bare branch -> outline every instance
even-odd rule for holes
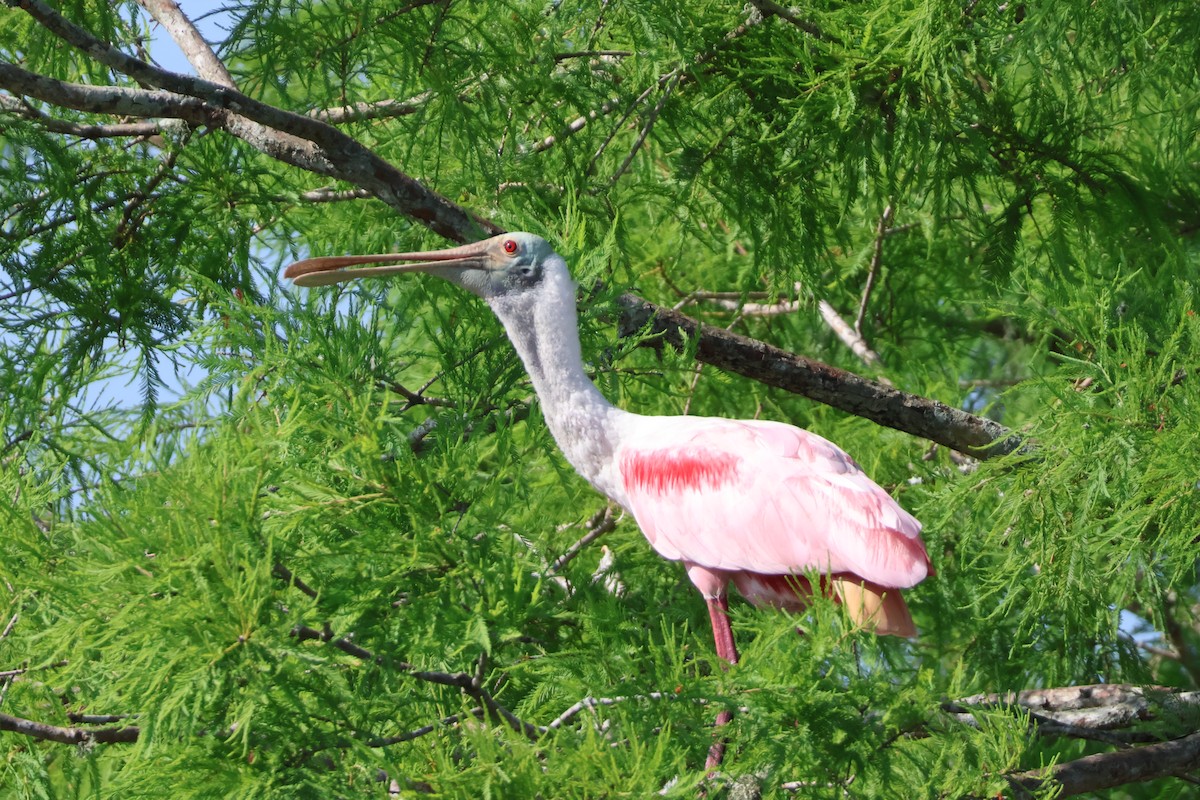
[[[427,396],[423,393],[428,384],[420,390],[414,392],[396,381],[382,378],[378,378],[376,382],[376,387],[399,395],[405,399],[406,403],[403,411],[421,405],[427,405],[436,407],[455,408],[457,404],[453,401],[445,398]]]
[[[628,57],[633,55],[633,51],[619,50],[585,50],[578,51],[558,53],[554,55],[554,60],[557,62],[579,58],[613,58]]]
[[[1093,735],[1098,731],[1110,731],[1129,727],[1139,722],[1158,719],[1162,710],[1175,712],[1187,709],[1200,710],[1200,692],[1178,692],[1168,689],[1159,690],[1123,684],[1100,684],[1096,685],[1062,687],[995,694],[980,694],[943,704],[942,709],[964,724],[975,724],[970,708],[1019,708],[1028,712],[1041,733],[1114,742],[1119,740]],[[1161,737],[1142,738],[1142,741],[1158,741]],[[1119,739],[1125,743],[1129,738]]]
[[[532,741],[538,741],[544,729],[522,720],[495,700],[491,694],[476,684],[473,675],[463,672],[453,674],[435,671],[411,671],[411,675],[418,680],[460,688],[465,694],[482,703],[492,718],[504,722],[515,731],[523,734]]]
[[[621,129],[627,119],[631,116],[638,106],[642,103],[653,93],[656,86],[652,85],[646,89],[637,97],[628,104],[621,116],[611,127],[609,132],[590,159],[587,173],[591,173],[599,159]]]
[[[276,562],[273,567],[272,574],[286,583],[296,588],[307,596],[313,599],[318,599],[318,591],[314,589],[292,573],[290,569],[281,562]]]
[[[60,661],[37,667],[24,667],[0,671],[0,680],[8,680],[17,676],[42,670],[63,667],[69,663],[65,660]]]
[[[868,366],[881,369],[883,365],[879,356],[870,347],[858,331],[850,326],[826,300],[818,300],[818,308],[823,320],[845,345]],[[885,379],[880,379],[882,384],[889,386],[893,385]]]
[[[467,717],[482,718],[485,710],[481,707],[476,707],[463,714],[456,714],[445,717],[437,723],[426,725],[402,734],[367,741],[367,746],[375,748],[388,746],[413,740],[431,733],[440,728],[456,725]]]
[[[569,707],[547,725],[544,730],[555,730],[568,723],[582,712],[600,707],[614,705],[632,700],[649,700],[670,699],[676,695],[660,692],[651,692],[644,695],[608,697],[586,697]]]
[[[589,123],[604,115],[610,113],[618,107],[619,101],[615,98],[603,102],[599,109],[590,111],[587,115],[581,116],[572,121],[558,135],[551,135],[538,142],[530,149],[534,152],[541,152],[553,146],[560,140],[579,131]]]
[[[589,520],[587,532],[563,552],[546,570],[546,576],[554,576],[559,572],[572,560],[577,556],[590,544],[603,535],[614,530],[620,518],[614,516],[612,506],[607,505]]]
[[[1087,756],[1071,761],[1057,764],[1047,770],[1034,770],[1007,776],[1013,788],[1033,792],[1052,786],[1060,787],[1056,797],[1068,797],[1125,785],[1184,774],[1200,768],[1200,731],[1176,740]]]
[[[795,300],[780,301],[772,303],[742,302],[742,296],[737,293],[729,292],[711,292],[697,291],[685,297],[685,301],[675,307],[682,307],[687,301],[702,300],[709,302],[725,310],[738,312],[740,316],[755,317],[778,316],[793,313],[802,307],[801,301]],[[758,296],[765,297],[767,293],[754,292],[746,297]]]
[[[721,369],[802,395],[847,412],[981,458],[1012,453],[1022,446],[1021,437],[994,421],[962,411],[930,399],[889,388],[843,370],[783,350],[766,343],[700,323],[680,313],[656,305],[628,293],[616,299],[620,309],[619,330],[621,336],[644,335],[641,345],[656,348],[665,344],[682,351],[688,340],[696,340],[696,359]]]
[[[308,113],[309,117],[331,124],[337,124],[385,118],[392,118],[410,115],[418,112],[421,106],[433,96],[433,92],[425,92],[409,100],[403,101],[388,99],[371,102],[362,102],[335,108],[313,110]]]
[[[112,727],[93,730],[74,727],[63,727],[34,721],[6,714],[0,712],[0,730],[22,734],[37,739],[52,741],[68,744],[85,745],[95,743],[122,743],[135,742],[140,734],[140,729],[135,726]]]
[[[71,722],[79,724],[110,724],[135,717],[137,715],[121,714],[105,714],[103,715],[68,712],[67,717]]]
[[[35,74],[8,63],[0,62],[0,87],[13,93],[36,98],[61,107],[92,113],[124,116],[180,119],[195,125],[206,125],[215,119],[213,112],[200,101],[159,90],[146,90],[123,87],[99,87],[65,82]]]
[[[751,4],[765,16],[775,16],[791,24],[814,38],[841,44],[841,40],[827,34],[816,24],[802,17],[792,8],[785,7],[771,0],[751,0]]]
[[[316,640],[327,643],[344,652],[361,660],[372,663],[383,663],[383,659],[354,643],[348,637],[336,637],[327,624],[324,629],[319,631],[307,626],[299,625],[292,629],[292,635],[301,641]],[[411,665],[404,662],[399,662],[394,665],[405,671],[416,669]]]
[[[137,0],[168,32],[201,77],[214,83],[231,88],[237,88],[230,73],[192,23],[173,0]]]
[[[92,140],[129,137],[147,137],[162,134],[162,126],[155,122],[120,123],[103,125],[87,124],[52,117],[37,110],[8,96],[0,95],[0,110],[37,122],[42,129],[50,132]]]

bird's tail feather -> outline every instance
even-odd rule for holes
[[[855,577],[832,576],[828,579],[833,594],[842,604],[853,621],[863,628],[873,628],[878,635],[893,635],[910,638],[916,636],[916,629],[909,611],[899,589],[889,588]]]

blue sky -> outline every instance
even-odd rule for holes
[[[83,404],[84,408],[135,407],[142,403],[141,381],[139,375],[132,372],[93,384],[85,395]],[[179,6],[193,20],[210,44],[218,45],[225,35],[222,25],[229,17],[228,12],[220,12],[221,4],[207,0],[200,2],[183,1]],[[151,28],[151,37],[149,47],[151,58],[164,69],[191,75],[197,74],[182,52],[163,28],[155,24]],[[161,377],[166,385],[160,390],[159,403],[169,404],[204,377],[203,369],[185,366],[178,372],[168,363],[163,362],[159,364]]]

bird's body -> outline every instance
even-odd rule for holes
[[[435,273],[482,297],[499,317],[532,379],[547,424],[566,458],[594,487],[630,512],[658,554],[681,563],[708,603],[718,655],[733,663],[738,658],[727,616],[726,587],[731,581],[752,604],[798,611],[813,591],[805,575],[821,574],[820,589],[842,601],[853,620],[882,633],[910,636],[916,632],[899,590],[915,585],[929,574],[929,564],[918,523],[837,446],[815,434],[784,423],[683,416],[642,416],[609,404],[585,373],[580,351],[574,285],[564,261],[541,237],[513,232],[473,245],[435,252],[322,258],[292,265],[285,273],[300,285],[316,285],[414,270]],[[353,268],[365,263],[390,263],[387,267]]]
[[[856,622],[871,625],[877,632],[908,636],[916,633],[899,591],[926,578],[929,563],[918,533],[922,528],[839,447],[815,434],[785,423],[685,416],[647,416],[626,412],[609,403],[585,374],[579,346],[574,283],[563,266],[542,271],[539,302],[530,304],[525,295],[485,297],[504,326],[533,381],[547,423],[559,447],[575,469],[597,489],[630,512],[656,551],[667,559],[682,561],[706,600],[720,600],[729,581],[753,604],[800,611],[811,588],[803,575],[814,572],[830,576],[824,589],[843,602]]]

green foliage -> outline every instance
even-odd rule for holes
[[[704,608],[678,565],[657,558],[629,518],[555,573],[551,568],[605,504],[556,453],[522,369],[486,307],[449,286],[419,278],[308,292],[279,287],[278,266],[301,255],[417,249],[440,242],[375,200],[317,201],[328,179],[280,164],[224,133],[166,123],[156,137],[80,137],[48,122],[110,124],[114,119],[37,103],[31,119],[0,93],[0,383],[0,712],[65,727],[75,714],[116,715],[139,731],[136,742],[74,746],[0,732],[3,797],[316,797],[377,796],[508,797],[695,797],[717,709],[736,709],[725,770],[775,796],[883,798],[993,796],[1010,789],[1003,777],[1104,750],[1100,743],[1031,735],[1029,718],[990,707],[970,727],[938,710],[941,701],[977,693],[1110,681],[1196,689],[1200,674],[1196,530],[1200,529],[1200,321],[1197,317],[1200,11],[1188,4],[818,3],[796,11],[821,34],[726,3],[239,3],[220,15],[218,51],[244,93],[302,113],[394,99],[408,107],[354,117],[338,126],[444,196],[510,229],[532,229],[557,243],[581,284],[583,354],[605,394],[636,411],[784,419],[836,440],[921,520],[937,574],[907,594],[922,637],[909,643],[852,633],[834,603],[820,600],[802,619],[733,606],[743,663],[719,668]],[[997,419],[1031,444],[1005,459],[963,463],[926,442],[615,336],[612,298],[626,290],[786,348]],[[63,80],[106,86],[119,78],[11,8],[0,12],[0,59]],[[139,4],[63,3],[61,13],[130,53],[160,47]],[[861,331],[884,365],[866,368],[815,313],[823,299],[852,324],[871,274]],[[467,676],[521,721],[549,728],[533,740],[441,677]],[[1120,790],[1111,797],[1182,798],[1187,790],[1166,779]],[[793,314],[738,314],[711,299],[739,304],[800,300]],[[1165,738],[1198,729],[1186,713],[1155,722]],[[204,376],[182,390],[171,371],[192,367]],[[138,400],[121,404],[105,396],[129,381]],[[604,698],[555,725],[556,717],[588,698]]]

